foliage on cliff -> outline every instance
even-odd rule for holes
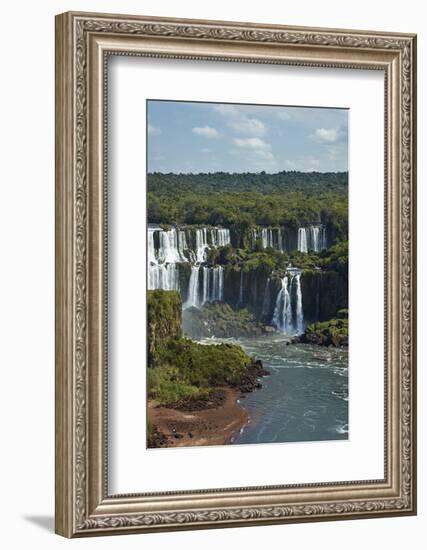
[[[164,338],[177,337],[181,336],[181,318],[182,304],[180,294],[176,291],[152,290],[147,292],[148,336],[148,365],[152,367],[155,361],[156,353]]]
[[[159,404],[170,405],[193,399],[207,399],[214,387],[228,385],[234,386],[238,384],[252,360],[239,346],[229,344],[211,345],[202,345],[185,338],[181,337],[181,300],[178,292],[172,291],[156,290],[148,292],[149,358],[148,381],[148,389],[149,397],[156,400]]]
[[[299,341],[305,343],[310,343],[325,346],[331,345],[336,347],[348,345],[349,326],[348,315],[348,310],[340,310],[337,314],[337,318],[322,322],[318,322],[307,326],[305,333],[299,338]]]
[[[284,270],[288,264],[301,269],[310,271],[320,268],[326,271],[336,271],[347,276],[348,266],[348,241],[342,241],[318,253],[311,251],[304,253],[298,251],[286,252],[281,252],[273,248],[259,249],[255,248],[254,250],[248,249],[234,248],[230,245],[218,248],[212,248],[208,250],[208,254],[207,261],[209,265],[215,265],[232,266],[240,268],[247,272],[260,269],[266,273],[270,273],[274,270]]]
[[[212,389],[218,386],[228,385],[233,386],[238,384],[245,370],[251,363],[251,358],[238,346],[230,344],[208,345],[203,345],[184,338],[169,338],[164,341],[157,354],[154,368],[148,370],[148,379],[149,397],[163,404],[169,405],[190,399],[208,398]]]
[[[155,325],[158,329],[159,336],[163,333],[168,336],[179,336],[181,325],[181,307],[182,305],[179,291],[149,290],[147,299],[148,313],[148,325]]]
[[[347,276],[348,274],[348,241],[344,241],[334,245],[322,254],[319,261],[318,265],[326,270],[333,271],[337,271],[337,272]]]

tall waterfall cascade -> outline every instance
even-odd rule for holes
[[[281,288],[277,296],[272,321],[272,325],[276,327],[279,331],[285,334],[292,335],[303,333],[304,327],[304,323],[301,286],[300,280],[301,276],[301,271],[294,268],[289,268],[282,280]]]
[[[291,237],[296,233],[284,227],[254,228],[250,232],[251,245],[253,249],[256,243],[260,242],[262,248],[272,248],[282,252],[289,252],[295,248],[299,251],[305,253],[310,251],[319,252],[327,248],[327,238],[326,227],[322,224],[312,224],[298,228],[295,241],[295,236]]]
[[[273,248],[282,252],[287,251],[286,240],[286,232],[285,228],[277,227],[272,228],[260,228],[262,229],[254,228],[251,231],[251,235],[252,247],[254,247],[256,242],[260,240],[262,248]]]
[[[148,262],[149,266],[148,271],[148,289],[179,290],[179,276],[176,261],[180,259],[177,245],[177,241],[175,232],[167,231],[160,231],[160,240],[161,246],[158,253],[156,254],[154,242],[154,230],[149,230],[147,236]]]
[[[220,301],[224,301],[224,268],[221,266],[211,267],[196,265],[191,267],[191,273],[189,283],[187,300],[183,305],[184,310],[193,307],[200,308],[206,303]]]
[[[269,322],[284,334],[298,334],[304,332],[303,297],[301,287],[301,270],[289,266],[281,282],[281,287],[278,291],[273,290],[273,273],[263,283],[263,287],[255,287],[256,281],[240,265],[240,273],[226,271],[222,265],[208,265],[209,251],[231,244],[230,229],[218,227],[176,227],[168,229],[150,225],[147,232],[147,271],[148,289],[176,290],[180,292],[183,300],[183,308],[199,308],[208,303],[228,301],[234,307],[251,307],[255,302],[262,320]],[[319,252],[327,246],[326,227],[312,224],[293,232],[293,248],[305,253],[313,250]],[[259,240],[264,248],[270,247],[284,251],[290,235],[285,233],[285,228],[252,228],[249,237],[255,241]],[[230,288],[224,294],[225,284],[230,280],[236,285],[235,292],[230,294]]]
[[[306,253],[310,251],[319,252],[327,248],[327,240],[326,227],[323,225],[310,225],[306,227],[300,227],[298,230],[298,243],[297,247],[300,252]]]
[[[167,230],[157,227],[149,226],[147,234],[148,284],[148,289],[178,290],[182,291],[179,272],[179,264],[191,263],[191,271],[186,294],[187,298],[183,307],[201,307],[205,303],[224,300],[224,268],[220,266],[210,267],[206,266],[208,250],[212,248],[218,248],[230,244],[230,229],[216,227],[191,230],[174,228]]]

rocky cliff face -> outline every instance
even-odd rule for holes
[[[150,290],[148,293],[147,303],[148,325],[148,362],[149,366],[153,366],[154,357],[161,342],[167,338],[181,336],[182,301],[179,292],[175,291],[155,290]]]
[[[267,323],[271,323],[277,297],[281,287],[281,278],[271,275],[263,269],[254,269],[250,271],[226,270],[224,278],[224,301],[234,308],[246,308],[250,311],[259,319]],[[348,282],[346,277],[336,272],[303,271],[301,279],[302,301],[305,322],[311,322],[327,320],[333,318],[339,309],[348,308]]]
[[[272,320],[276,302],[282,283],[280,276],[272,274],[271,271],[262,266],[247,270],[237,268],[233,266],[225,266],[223,274],[223,302],[235,309],[245,308],[249,311],[259,320],[269,324]],[[301,282],[302,298],[302,305],[305,322],[309,323],[327,320],[335,317],[337,311],[348,307],[348,280],[346,276],[334,271],[314,271],[302,270]],[[188,298],[188,291],[191,268],[189,264],[181,264],[179,268],[179,276],[182,302],[185,303]],[[202,275],[198,283],[198,295],[203,296]]]
[[[313,272],[303,272],[301,279],[301,285],[303,296],[303,305],[304,319],[308,322],[324,321],[333,318],[338,310],[348,308],[348,281],[346,277],[337,272]]]

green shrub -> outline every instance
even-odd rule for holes
[[[326,321],[318,322],[308,325],[304,334],[300,339],[304,342],[315,343],[321,345],[332,345],[337,346],[344,345],[348,345],[349,325],[348,319],[344,318],[337,318]]]
[[[181,308],[181,298],[179,292],[175,291],[168,291],[157,289],[159,290],[149,290],[147,294],[148,322],[155,322],[167,319],[169,320],[174,319]]]
[[[176,369],[168,367],[157,367],[148,371],[148,392],[149,398],[154,399],[164,405],[170,405],[182,401],[197,398],[207,398],[209,394],[209,388],[200,388],[184,382]]]
[[[169,338],[164,341],[156,353],[155,367],[148,370],[148,392],[149,398],[154,399],[161,404],[168,405],[185,400],[207,398],[213,387],[238,384],[244,370],[251,362],[251,358],[238,346],[230,344],[208,345],[200,344],[184,338]]]

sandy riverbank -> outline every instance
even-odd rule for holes
[[[191,411],[156,406],[155,401],[149,401],[148,408],[149,420],[156,428],[159,435],[156,439],[159,447],[181,447],[188,446],[221,445],[228,443],[233,435],[241,429],[248,421],[248,414],[237,402],[241,394],[241,389],[221,388],[223,399],[217,407]]]

